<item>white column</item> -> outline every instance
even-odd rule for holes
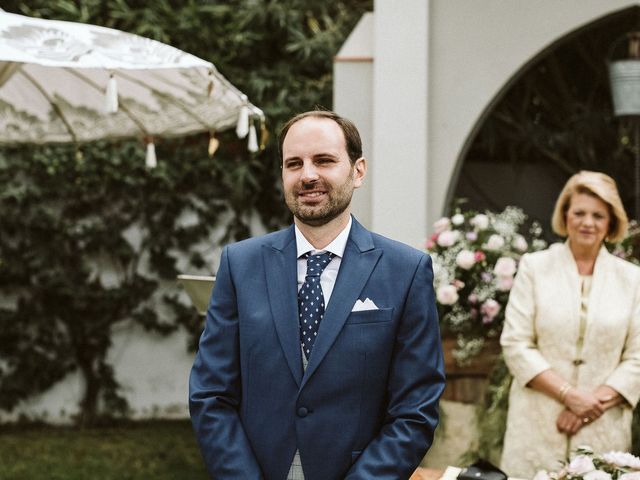
[[[373,170],[372,213],[372,227],[374,231],[422,249],[427,232],[427,173],[428,169],[427,152],[427,122],[429,2],[425,0],[375,0],[374,83],[374,94],[373,149],[376,158],[369,167]]]
[[[363,145],[363,154],[367,160],[369,167],[375,162],[373,155],[373,115],[372,111],[373,103],[373,43],[374,29],[373,13],[365,13],[340,50],[334,60],[334,88],[333,109],[338,113],[354,122],[360,133]],[[359,221],[367,228],[372,228],[372,208],[373,172],[369,168],[363,186],[354,192],[351,211]]]

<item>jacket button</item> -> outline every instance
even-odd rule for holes
[[[297,415],[300,417],[305,417],[307,416],[309,412],[307,408],[305,407],[299,407],[297,410]]]

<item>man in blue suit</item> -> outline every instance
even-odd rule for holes
[[[294,216],[294,225],[284,230],[224,247],[197,355],[190,377],[190,412],[200,448],[212,479],[269,480],[408,479],[430,446],[438,420],[438,401],[444,388],[444,374],[430,256],[366,230],[349,214],[353,190],[361,185],[366,172],[359,133],[352,123],[332,112],[314,111],[295,116],[281,131],[282,175],[285,200]]]

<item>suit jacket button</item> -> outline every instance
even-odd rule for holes
[[[305,417],[307,416],[309,412],[307,408],[305,407],[299,407],[297,410],[297,415],[300,417]]]

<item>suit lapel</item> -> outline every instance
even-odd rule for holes
[[[302,377],[302,364],[299,331],[297,295],[297,261],[295,235],[293,226],[286,230],[271,243],[263,245],[263,259],[265,271],[267,275],[267,288],[272,315],[279,340],[289,367],[296,383],[300,387]]]
[[[380,249],[375,250],[371,234],[353,218],[352,227],[342,260],[334,288],[318,332],[318,336],[314,344],[313,350],[303,377],[301,388],[305,385],[335,341],[361,292],[370,276],[382,253]]]

